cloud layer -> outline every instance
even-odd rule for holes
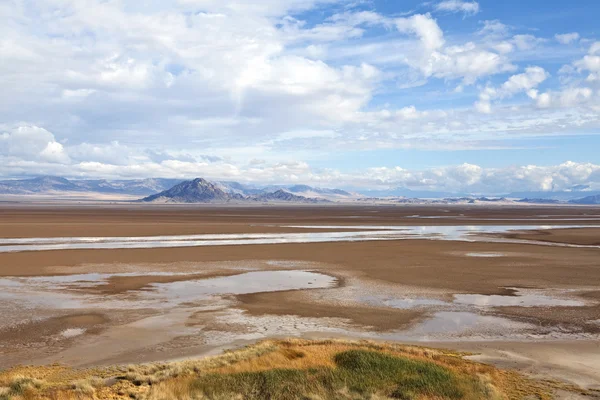
[[[487,148],[501,140],[575,134],[596,134],[600,126],[600,43],[577,32],[555,32],[543,38],[491,18],[475,22],[486,11],[475,1],[437,1],[418,9],[384,13],[364,5],[332,0],[271,0],[255,2],[236,0],[179,0],[156,2],[81,0],[42,0],[31,3],[10,2],[0,5],[0,83],[4,91],[0,99],[0,174],[6,177],[41,174],[111,177],[167,176],[180,177],[199,176],[268,182],[296,181],[354,185],[409,185],[460,190],[467,181],[473,189],[499,186],[500,176],[513,186],[550,189],[575,184],[594,184],[598,173],[568,175],[568,179],[556,176],[589,164],[570,164],[558,159],[555,167],[516,167],[487,170],[465,165],[420,171],[358,167],[355,173],[342,172],[333,164],[322,170],[309,167],[316,158],[322,166],[329,150],[350,154],[365,150],[392,149],[446,150]],[[478,26],[475,31],[455,33],[466,16]],[[549,53],[555,58],[552,65],[545,63]],[[469,170],[469,178],[453,179]]]

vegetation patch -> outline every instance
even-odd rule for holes
[[[292,339],[280,341],[267,341],[239,350],[227,352],[219,356],[184,362],[161,363],[78,370],[58,366],[42,367],[20,367],[0,372],[0,400],[25,400],[34,399],[57,400],[109,399],[188,400],[270,399],[274,400],[385,399],[416,400],[465,399],[551,399],[550,393],[556,386],[527,379],[514,372],[505,371],[463,359],[461,354],[441,350],[364,341],[323,340],[315,341]]]
[[[302,399],[319,398],[323,399],[354,398],[370,398],[377,397],[409,400],[428,398],[461,399],[474,399],[489,398],[492,393],[478,378],[460,374],[430,361],[419,361],[369,350],[350,350],[334,355],[335,367],[310,368],[305,370],[295,369],[277,369],[255,372],[246,372],[230,374],[208,374],[197,379],[191,386],[191,392],[201,398],[217,399],[222,398],[269,399]]]

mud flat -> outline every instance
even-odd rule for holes
[[[340,337],[416,343],[481,353],[478,360],[518,369],[534,376],[560,379],[587,388],[600,388],[600,209],[588,207],[293,207],[186,207],[110,206],[61,207],[9,205],[0,209],[0,332],[0,367],[58,362],[77,367],[171,360],[210,354],[265,339],[288,337]]]

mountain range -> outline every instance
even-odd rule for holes
[[[165,179],[157,178],[126,180],[70,180],[62,177],[50,176],[41,176],[36,178],[17,180],[8,180],[0,181],[0,194],[18,194],[22,195],[33,194],[42,194],[62,192],[87,192],[117,194],[134,195],[142,196],[152,194],[169,188],[182,181],[178,179]]]
[[[587,187],[577,187],[564,191],[539,191],[515,192],[499,196],[488,197],[463,193],[455,193],[428,191],[416,191],[402,187],[383,190],[363,190],[359,193],[340,189],[320,188],[301,184],[261,186],[230,181],[209,181],[200,177],[189,182],[178,179],[155,178],[122,180],[82,179],[70,179],[54,176],[41,176],[27,179],[0,181],[0,195],[33,195],[40,194],[60,197],[72,195],[94,198],[94,194],[121,196],[121,200],[126,199],[132,200],[142,198],[146,201],[181,202],[276,202],[313,203],[330,201],[339,202],[374,202],[378,201],[408,203],[455,203],[510,202],[544,204],[600,204],[600,191],[594,191]]]
[[[238,192],[244,192],[243,185],[238,184],[226,186],[222,183],[217,182],[213,183],[202,178],[197,178],[191,181],[184,181],[167,190],[161,192],[147,197],[141,200],[145,202],[174,203],[215,203],[238,202],[282,202],[305,203],[315,203],[328,201],[321,199],[309,198],[297,195],[281,189],[271,192],[252,193],[247,196]]]
[[[588,196],[580,199],[572,200],[570,202],[571,204],[592,205],[596,205],[600,204],[600,194],[595,194],[597,195]]]

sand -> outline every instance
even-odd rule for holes
[[[500,307],[485,309],[482,314],[504,318],[515,323],[555,329],[561,336],[549,342],[498,340],[443,341],[440,346],[482,351],[479,360],[519,369],[536,376],[557,377],[589,387],[600,384],[600,358],[598,354],[600,322],[600,249],[516,243],[449,241],[413,239],[409,240],[164,248],[150,249],[67,250],[0,253],[0,276],[7,279],[89,273],[138,272],[137,276],[115,276],[97,284],[68,289],[67,293],[75,292],[106,299],[129,299],[141,292],[151,293],[159,285],[241,273],[245,267],[261,270],[302,269],[338,277],[338,285],[328,289],[252,293],[223,297],[217,306],[210,303],[186,304],[185,308],[125,310],[102,309],[60,310],[38,314],[37,319],[0,332],[0,368],[19,363],[49,363],[58,361],[77,366],[127,362],[163,360],[203,354],[214,349],[260,339],[261,324],[265,324],[264,335],[303,334],[326,327],[319,335],[336,335],[344,332],[383,333],[410,329],[432,315],[435,309],[398,309],[361,302],[352,296],[368,287],[371,294],[422,297],[451,301],[454,294],[512,295],[514,288],[559,289],[587,303],[580,307]],[[514,225],[600,225],[600,207],[371,206],[253,207],[110,205],[65,206],[7,204],[0,206],[0,238],[90,236],[136,236],[229,233],[309,232],[317,229],[291,228],[287,225]],[[503,234],[503,238],[583,245],[600,245],[600,227],[557,229]],[[36,349],[40,342],[45,346],[41,352]]]

